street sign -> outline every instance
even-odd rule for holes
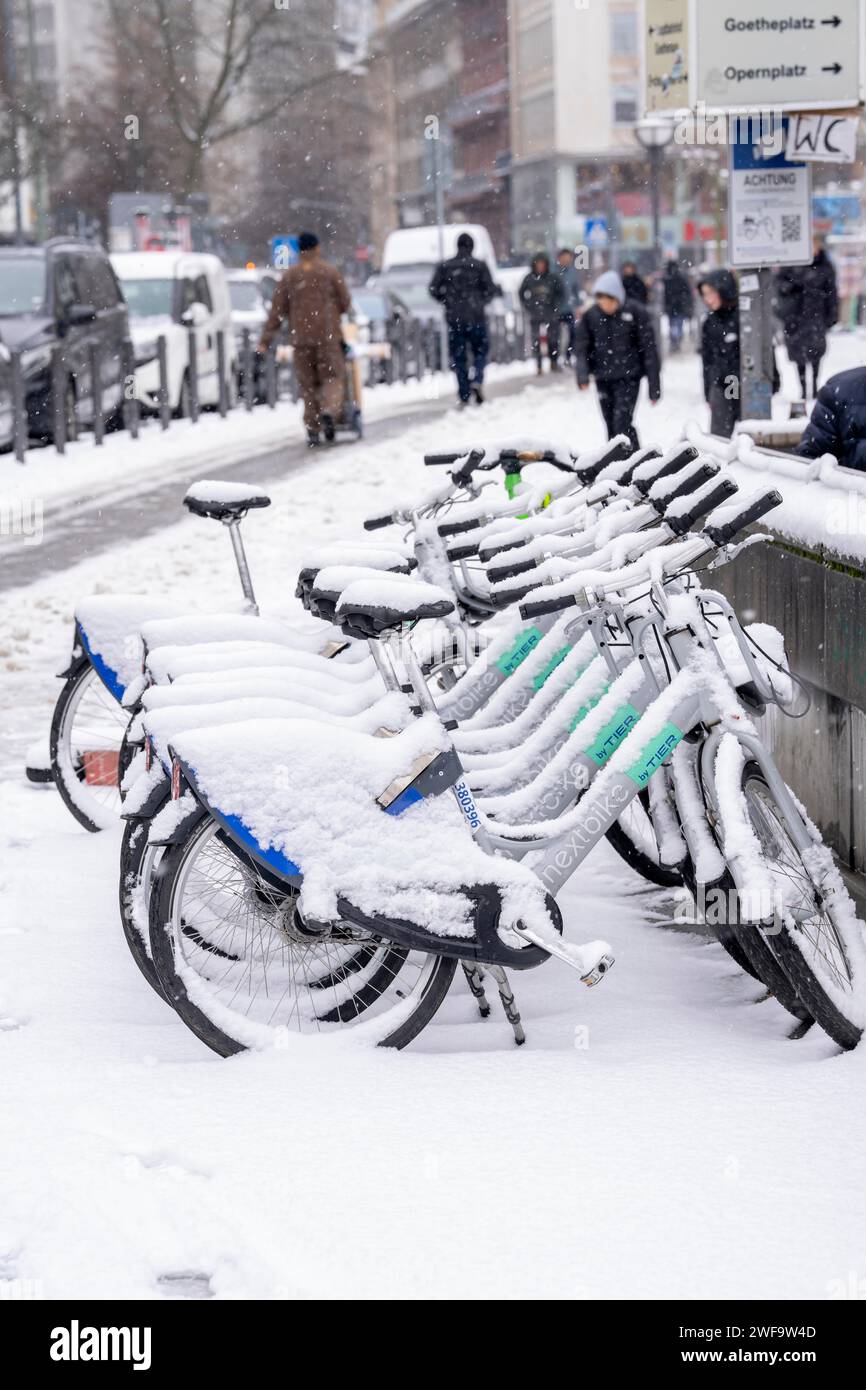
[[[811,189],[811,172],[808,163],[788,161],[784,153],[776,153],[759,143],[744,142],[732,145],[729,184],[729,261],[732,266],[753,268],[776,265],[806,264],[812,260]]]
[[[592,249],[605,249],[609,244],[609,235],[607,219],[602,217],[586,218],[585,231],[586,245]]]
[[[297,237],[286,235],[280,235],[272,238],[270,243],[271,257],[271,264],[275,269],[283,270],[296,263],[299,257],[299,246]]]
[[[804,111],[858,106],[862,98],[863,0],[805,0],[800,9],[789,0],[701,0],[692,10],[694,49],[694,99],[712,110],[779,109]]]
[[[689,105],[689,0],[644,0],[644,110],[646,114],[674,111]]]
[[[832,114],[794,115],[789,120],[786,153],[788,159],[840,163],[851,163],[855,162],[859,118]]]

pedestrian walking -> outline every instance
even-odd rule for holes
[[[559,274],[551,270],[549,258],[546,253],[538,253],[532,260],[530,270],[521,283],[519,296],[530,325],[532,352],[535,358],[538,376],[543,372],[542,347],[542,329],[546,330],[548,353],[552,372],[559,371],[559,326],[565,295],[562,279]]]
[[[566,347],[565,354],[567,363],[573,361],[575,336],[578,316],[583,299],[580,274],[576,268],[574,252],[568,248],[562,248],[557,255],[558,273],[563,285],[563,305],[560,312],[560,322],[565,332]]]
[[[607,271],[592,286],[595,303],[582,316],[577,328],[575,348],[577,383],[580,390],[588,389],[591,377],[595,378],[600,406],[610,439],[624,433],[631,440],[634,450],[640,447],[633,420],[642,378],[647,378],[650,400],[654,405],[661,397],[659,354],[651,317],[646,307],[628,298],[622,281],[617,271]]]
[[[694,309],[692,288],[688,278],[675,258],[670,258],[666,264],[662,280],[664,309],[668,319],[670,348],[672,352],[679,352],[681,347],[685,323],[692,318]]]
[[[649,291],[646,281],[639,275],[636,264],[632,261],[627,261],[621,266],[621,279],[628,299],[645,306],[649,305]]]
[[[827,348],[827,332],[838,320],[838,293],[835,269],[823,246],[821,238],[816,236],[813,241],[813,260],[808,266],[785,267],[778,272],[775,283],[777,313],[782,322],[789,359],[796,365],[804,399],[809,398],[808,371],[812,371],[812,394],[817,396],[819,369]]]
[[[478,405],[483,403],[484,374],[489,352],[489,338],[486,317],[486,307],[501,291],[492,280],[489,268],[485,262],[474,257],[474,239],[468,232],[458,236],[456,256],[438,264],[429,288],[430,296],[444,307],[448,332],[450,365],[457,378],[459,404],[463,409],[473,397]],[[470,378],[468,356],[472,352],[472,374]]]
[[[866,472],[866,367],[855,367],[832,376],[819,391],[810,419],[796,453],[807,458],[818,458],[825,454],[831,454],[844,466]]]
[[[702,324],[701,345],[704,391],[711,413],[710,433],[730,438],[740,417],[740,331],[737,281],[731,271],[721,268],[709,271],[699,282],[698,289],[708,311]]]
[[[257,350],[265,353],[285,320],[288,324],[295,374],[304,404],[304,419],[310,448],[320,445],[320,431],[328,442],[332,441],[343,409],[345,394],[345,354],[340,317],[352,307],[349,292],[339,271],[321,257],[319,239],[313,233],[305,232],[298,237],[299,261],[285,271],[276,288],[267,320]]]

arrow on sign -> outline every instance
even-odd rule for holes
[[[837,15],[831,18],[821,20],[822,25],[832,25],[834,28],[839,27],[842,21]]]
[[[821,71],[830,72],[837,76],[843,70],[842,65],[837,62],[832,65],[823,67]]]

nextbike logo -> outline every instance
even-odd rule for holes
[[[538,628],[534,627],[519,635],[513,646],[504,653],[495,663],[502,674],[508,676],[514,673],[543,639],[543,634]]]
[[[454,790],[458,803],[473,833],[481,828],[481,820],[472,795],[465,781],[461,781],[455,785]]]
[[[621,709],[601,731],[594,743],[585,751],[599,766],[603,766],[624,740],[640,718],[639,712],[630,704]]]
[[[623,784],[617,782],[607,791],[598,795],[590,802],[584,797],[580,804],[581,822],[573,831],[566,842],[555,851],[552,861],[539,870],[548,887],[554,888],[562,883],[587,851],[611,826],[633,795]]]
[[[78,1320],[72,1320],[70,1327],[55,1327],[51,1333],[50,1358],[56,1361],[119,1361],[132,1362],[134,1371],[149,1370],[151,1366],[151,1329],[147,1327],[101,1327],[87,1326],[81,1327]]]
[[[642,753],[633,766],[626,771],[626,775],[639,786],[644,786],[672,753],[685,736],[674,724],[667,723],[659,735]]]

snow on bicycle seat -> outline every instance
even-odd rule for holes
[[[184,498],[184,504],[193,514],[218,520],[240,519],[250,510],[271,506],[271,499],[262,489],[253,485],[226,481],[205,479],[192,484]]]
[[[361,578],[349,584],[342,592],[336,607],[336,615],[345,630],[362,631],[368,636],[374,636],[407,623],[446,617],[455,611],[454,599],[439,587],[410,577],[377,575],[373,577]]]
[[[417,561],[395,547],[378,546],[374,544],[354,543],[350,545],[327,545],[305,554],[303,570],[318,570],[333,566],[352,566],[407,573],[417,566]]]

